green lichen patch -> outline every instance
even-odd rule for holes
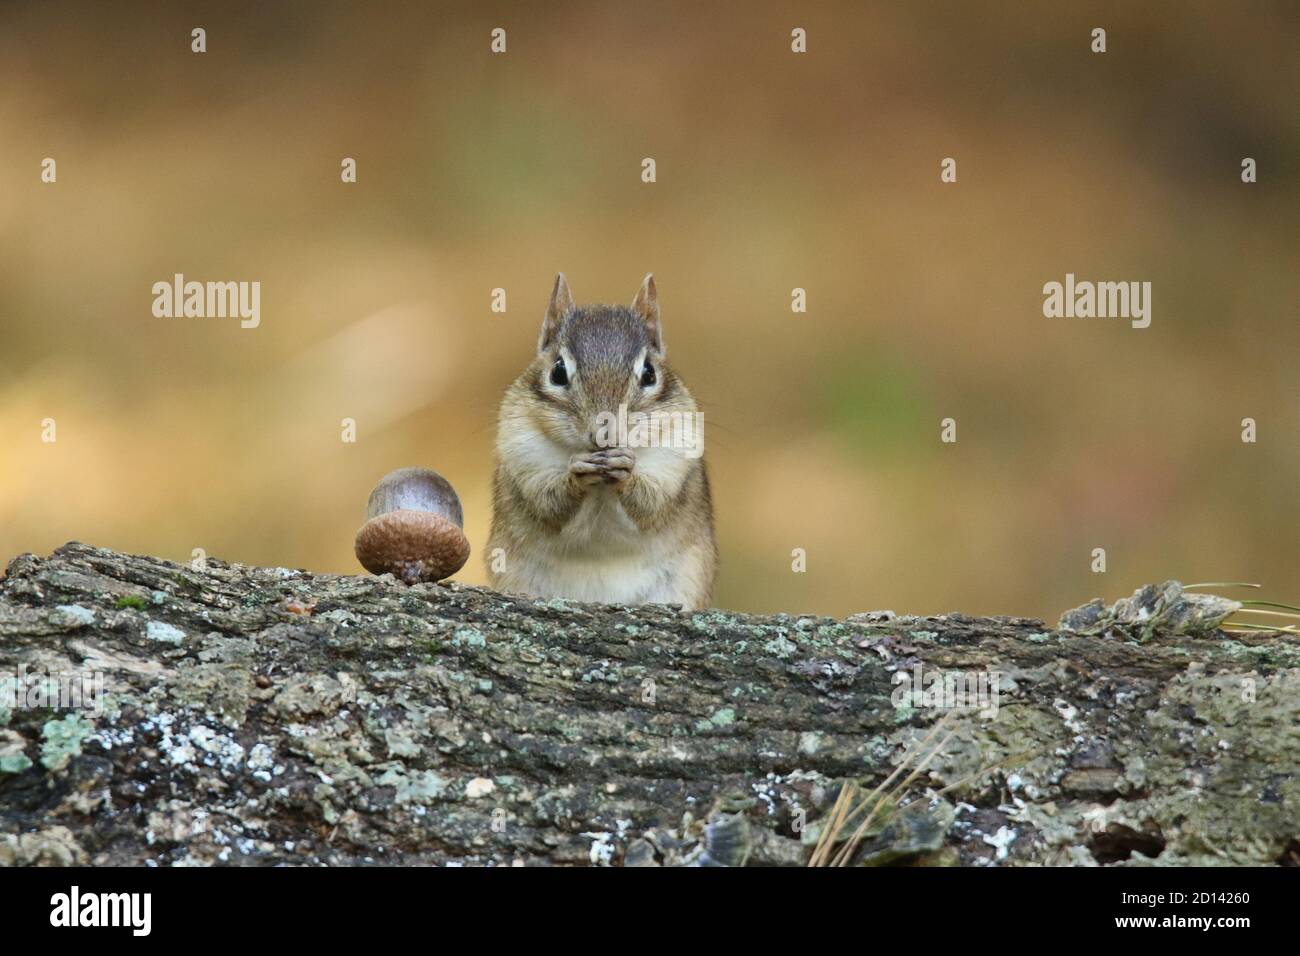
[[[774,638],[763,645],[763,649],[769,654],[773,655],[780,658],[787,658],[793,656],[798,650],[798,646],[787,638],[783,633],[778,633]]]
[[[23,772],[32,766],[32,762],[24,752],[28,741],[24,736],[14,731],[0,731],[0,773],[7,773],[14,774]]]
[[[77,604],[63,604],[54,608],[50,615],[51,622],[57,626],[71,630],[86,627],[95,622],[95,613],[87,608]]]
[[[452,637],[452,645],[458,647],[463,646],[480,648],[485,647],[487,643],[486,636],[479,630],[472,628],[460,628],[455,631]]]
[[[376,782],[381,786],[391,786],[395,788],[395,799],[398,804],[412,804],[427,805],[440,799],[446,794],[448,787],[447,781],[431,770],[427,770],[411,773],[404,766],[396,765],[386,771]]]
[[[22,752],[16,753],[0,755],[0,773],[19,773],[30,768],[33,765],[31,760]]]
[[[736,711],[730,707],[723,707],[715,711],[710,717],[699,720],[695,723],[695,730],[700,733],[705,733],[732,726],[736,721]]]
[[[146,638],[151,641],[180,647],[185,636],[184,631],[169,623],[161,621],[151,620],[146,623]]]
[[[80,714],[72,713],[61,719],[48,721],[42,728],[42,743],[40,762],[47,770],[56,771],[64,769],[73,757],[78,756],[82,753],[82,745],[94,730],[92,724]]]

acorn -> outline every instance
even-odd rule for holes
[[[464,566],[470,554],[469,543],[463,532],[463,512],[458,496],[448,481],[432,470],[412,467],[392,471],[376,485],[368,500],[365,522],[358,532],[355,541],[355,556],[367,570],[375,574],[391,573],[408,584],[439,581],[450,576]]]

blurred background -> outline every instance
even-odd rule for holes
[[[418,463],[442,471],[461,493],[474,554],[459,579],[483,583],[496,401],[529,359],[555,271],[565,271],[579,302],[629,302],[645,272],[656,273],[671,359],[703,405],[723,561],[716,603],[735,610],[846,613],[869,609],[1055,616],[1093,596],[1117,597],[1150,580],[1256,580],[1280,598],[1300,598],[1300,394],[1296,382],[1300,175],[1300,16],[1294,3],[593,3],[589,4],[246,2],[187,4],[4,3],[0,23],[0,562],[26,550],[44,554],[71,539],[185,562],[196,547],[225,560],[354,574],[352,543],[371,486],[389,469]],[[1042,286],[1070,272],[1080,279],[1153,282],[1152,322],[1044,318]],[[152,284],[173,277],[262,282],[260,328],[229,319],[154,318]],[[507,53],[489,53],[491,28],[507,29]],[[1242,157],[1258,161],[1259,183],[1241,183]],[[1108,53],[1089,52],[1094,26],[1107,29]],[[792,28],[807,30],[808,54],[790,52]],[[957,183],[940,183],[942,158],[957,159]],[[340,182],[342,158],[357,159],[357,183]],[[792,288],[807,289],[808,312],[791,313]],[[656,159],[658,182],[641,183],[642,157]],[[207,53],[190,52],[192,28],[207,30]],[[939,442],[944,417],[957,420],[957,443]],[[43,158],[57,160],[57,184],[40,182]],[[1258,443],[1240,441],[1244,417],[1258,421]],[[791,549],[806,549],[807,573],[791,572]],[[1107,574],[1091,572],[1093,548],[1106,549]],[[490,311],[495,287],[507,290],[506,313]],[[356,419],[356,442],[343,442],[341,419]],[[55,419],[57,442],[42,442],[43,419]]]

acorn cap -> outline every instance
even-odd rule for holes
[[[392,573],[409,584],[442,580],[458,571],[467,561],[471,549],[462,529],[463,515],[458,497],[446,479],[429,469],[405,467],[384,477],[371,493],[367,508],[367,519],[355,538],[355,553],[360,563],[369,571],[376,574]]]

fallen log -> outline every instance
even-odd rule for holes
[[[389,577],[343,576],[206,561],[194,567],[70,543],[46,558],[18,555],[0,582],[0,863],[148,865],[269,864],[664,865],[805,865],[810,861],[968,865],[1251,865],[1300,863],[1300,641],[1284,634],[1076,634],[1017,617],[854,615],[845,619],[539,601],[453,583],[407,586]],[[87,676],[80,708],[60,707],[56,688],[71,675]],[[857,792],[865,809],[839,826]],[[953,702],[952,693],[982,688],[985,696]],[[888,787],[867,798],[902,763]]]

